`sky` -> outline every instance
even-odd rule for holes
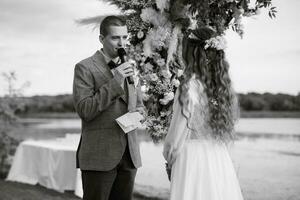
[[[99,30],[89,26],[77,25],[76,20],[99,15],[119,13],[116,8],[96,0],[15,0],[0,0],[0,74],[15,71],[17,76],[17,88],[29,80],[30,84],[23,92],[24,96],[39,95],[47,95],[68,94],[72,93],[73,72],[75,64],[81,60],[92,55],[100,46],[98,39]],[[271,20],[265,11],[254,18],[244,20],[245,34],[242,40],[234,31],[228,31],[226,35],[228,46],[226,50],[227,58],[230,64],[230,74],[236,91],[241,93],[254,92],[263,93],[263,92],[295,94],[300,93],[300,37],[300,25],[298,21],[300,14],[297,10],[300,6],[300,0],[273,0],[274,4],[279,12],[276,19]],[[7,94],[7,85],[5,79],[0,75],[0,96]]]

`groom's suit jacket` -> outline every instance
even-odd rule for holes
[[[129,111],[133,110],[137,107],[143,106],[140,88],[130,84],[125,81],[124,85],[124,89],[120,86],[114,78],[101,52],[97,51],[94,55],[76,64],[74,73],[73,92],[73,96],[75,108],[81,119],[82,123],[81,139],[77,150],[76,161],[78,167],[83,170],[107,171],[113,169],[120,161],[127,145],[134,165],[137,168],[141,166],[141,162],[139,146],[137,139],[137,133],[134,131],[125,134],[115,121],[115,119]]]

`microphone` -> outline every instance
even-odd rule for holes
[[[121,63],[123,63],[127,60],[125,60],[126,54],[126,52],[124,48],[118,48],[117,53],[118,51],[118,55],[121,61]],[[128,76],[130,77],[127,77],[127,80],[129,84],[134,84],[134,81],[132,76]]]

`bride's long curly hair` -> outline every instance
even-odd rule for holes
[[[234,124],[239,115],[236,94],[234,93],[228,71],[229,67],[229,63],[225,59],[225,53],[223,50],[219,50],[210,47],[205,50],[205,41],[215,36],[215,31],[207,27],[203,27],[192,31],[193,37],[185,36],[182,42],[182,56],[185,66],[185,70],[184,77],[179,88],[179,102],[183,109],[184,99],[188,96],[189,82],[190,78],[195,74],[197,79],[199,79],[204,88],[204,92],[207,98],[208,108],[207,124],[208,124],[214,138],[225,142],[234,140]],[[187,114],[182,110],[185,117],[189,120],[190,113]]]

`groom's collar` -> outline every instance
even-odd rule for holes
[[[109,57],[109,56],[104,53],[103,49],[100,49],[99,51],[102,55],[106,63],[108,63],[112,61],[115,63],[119,63],[120,60],[119,57],[113,58],[113,59]]]

